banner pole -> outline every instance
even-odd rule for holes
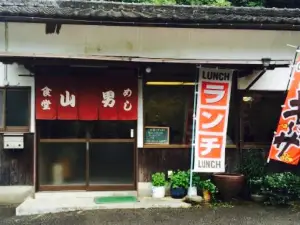
[[[298,46],[295,53],[294,59],[292,65],[292,67],[290,73],[289,80],[287,85],[286,92],[290,89],[289,88],[291,81],[292,80],[295,68],[293,67],[297,66],[295,64],[297,60],[298,53],[300,49],[300,46]]]
[[[192,194],[191,190],[192,188],[193,182],[192,184],[193,174],[193,167],[194,163],[195,141],[195,137],[196,119],[197,101],[198,94],[199,70],[202,68],[200,67],[195,67],[197,68],[196,71],[194,90],[193,110],[193,117],[192,134],[192,139],[191,154],[190,171],[190,175],[189,190],[188,195],[191,196]]]

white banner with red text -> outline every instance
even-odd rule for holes
[[[233,70],[221,69],[201,68],[200,71],[198,85],[198,95],[197,102],[195,135],[194,168],[193,172],[225,172],[225,156],[226,140],[228,117],[232,82]]]

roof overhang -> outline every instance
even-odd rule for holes
[[[45,0],[29,0],[25,1],[17,0],[0,0],[0,21],[5,22],[35,22],[64,24],[67,23],[103,25],[150,26],[192,27],[210,28],[251,29],[290,30],[300,30],[300,9],[289,9],[250,7],[223,7],[188,5],[161,5],[117,2],[92,1],[88,0],[77,0],[73,1],[67,0],[57,0],[53,1]]]
[[[23,16],[0,16],[0,22],[8,22],[31,23],[56,24],[82,25],[105,26],[121,26],[148,27],[187,28],[210,29],[231,29],[254,30],[273,30],[296,31],[300,31],[300,25],[295,23],[296,24],[289,24],[265,23],[253,23],[249,22],[245,23],[235,22],[201,22],[201,23],[193,21],[160,21],[162,20],[154,21],[132,20],[130,21],[126,20],[122,21],[112,20],[99,20],[68,18],[35,17]]]
[[[0,52],[0,61],[4,63],[10,63],[24,61],[28,60],[43,59],[72,60],[79,60],[102,61],[136,62],[143,63],[172,63],[195,64],[205,64],[228,65],[243,65],[262,66],[263,64],[262,60],[234,60],[212,59],[185,59],[163,58],[153,58],[139,57],[117,56],[93,55],[66,55],[44,54],[26,53],[20,54],[22,53],[16,53]],[[271,60],[269,66],[270,68],[283,67],[287,67],[291,64],[291,60]]]
[[[289,81],[291,76],[292,69],[291,65],[290,67],[282,68],[276,68],[273,70],[258,70],[254,71],[246,76],[242,77],[239,78],[239,83],[238,81],[239,87],[237,87],[241,90],[248,91],[285,91],[287,90]]]

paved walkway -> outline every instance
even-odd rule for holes
[[[40,214],[53,213],[73,211],[80,210],[85,210],[108,209],[138,209],[161,208],[187,208],[191,206],[179,199],[178,200],[170,198],[157,199],[147,198],[139,198],[138,202],[123,203],[119,203],[99,204],[94,203],[94,196],[88,196],[89,194],[81,196],[77,192],[74,196],[61,196],[60,198],[54,197],[49,196],[45,198],[43,197],[37,197],[36,199],[30,198],[26,199],[21,205],[17,207],[16,211],[16,215],[20,216],[29,215]]]
[[[84,211],[39,215],[20,217],[12,217],[0,221],[0,225],[85,225],[154,225],[225,225],[285,225],[300,224],[300,210],[296,208],[276,208],[264,207],[256,205],[242,205],[244,206],[224,207],[211,208],[205,207],[200,208],[178,209],[142,209],[106,210]]]

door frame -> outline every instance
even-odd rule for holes
[[[112,191],[131,190],[136,190],[137,184],[136,169],[137,171],[136,164],[136,152],[137,154],[136,147],[136,138],[134,137],[135,138],[119,139],[88,139],[86,152],[87,156],[86,171],[86,190],[89,191]],[[109,185],[90,185],[89,168],[89,162],[90,164],[89,155],[90,151],[89,147],[89,143],[133,143],[133,175],[134,181],[133,179],[133,184],[129,184]]]
[[[73,138],[69,139],[63,138],[65,139],[42,139],[38,138],[37,143],[38,141],[37,148],[37,169],[36,173],[37,181],[37,191],[59,191],[68,190],[72,191],[72,190],[95,191],[120,191],[125,190],[123,191],[137,190],[137,155],[136,134],[133,138],[121,139],[101,139],[83,138],[79,139]],[[81,185],[40,185],[39,180],[39,162],[38,158],[39,150],[39,143],[86,143],[86,155],[85,178],[85,184]],[[89,157],[90,148],[89,147],[90,143],[133,143],[133,158],[134,156],[133,163],[133,184],[127,185],[90,185],[89,172],[89,166],[90,162]]]

